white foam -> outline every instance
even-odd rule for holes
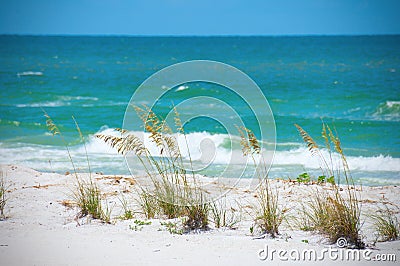
[[[397,121],[400,121],[400,101],[394,101],[390,100],[380,104],[372,115],[372,118],[375,120]]]
[[[42,76],[43,74],[43,72],[38,71],[34,72],[36,71],[27,71],[18,73],[17,74],[18,77],[23,76]]]
[[[180,86],[175,90],[176,92],[185,90],[189,88],[189,87],[185,85],[182,85]]]
[[[380,156],[368,157],[349,157],[347,158],[350,168],[354,170],[371,171],[389,171],[400,172],[400,158],[393,158],[390,156],[378,155]]]
[[[93,154],[107,154],[116,155],[117,153],[115,150],[101,140],[93,136],[89,136],[89,140],[86,144],[86,148],[88,153]],[[96,134],[102,134],[107,135],[120,136],[120,132],[117,131],[113,129],[108,128],[107,126],[103,126]],[[81,153],[85,152],[83,145],[82,145],[76,150]]]
[[[379,155],[379,156],[366,157],[360,156],[347,156],[346,159],[348,163],[350,170],[365,171],[385,171],[400,172],[400,158],[393,158],[390,156]],[[321,165],[317,156],[311,156],[311,155],[307,148],[303,146],[299,148],[288,151],[279,151],[275,153],[274,165],[301,165],[306,168],[318,169]],[[336,153],[332,153],[332,163],[336,168],[341,167],[342,162],[339,155]],[[321,150],[321,152],[324,157],[328,162],[329,165],[331,165],[329,157],[329,153],[325,150]]]
[[[194,132],[186,135],[187,143],[183,135],[176,135],[181,152],[184,158],[189,159],[188,148],[190,151],[191,159],[195,161],[202,161],[212,159],[213,164],[239,164],[246,163],[246,159],[242,156],[242,152],[239,144],[240,140],[238,136],[231,136],[224,134],[211,134],[207,132]],[[393,158],[389,156],[380,155],[371,157],[353,156],[346,157],[350,170],[369,171],[387,171],[400,172],[400,158]],[[299,143],[288,143],[287,145],[293,146],[295,145],[300,147],[286,151],[276,151],[275,154],[273,164],[285,166],[294,165],[300,165],[306,168],[317,169],[321,166],[317,157],[313,157],[305,146]],[[88,152],[114,154],[116,153],[100,140],[91,138],[88,145]],[[149,134],[141,132],[133,132],[134,135],[143,136],[145,145],[153,156],[159,155],[159,149],[149,138]],[[341,166],[341,160],[339,154],[333,152],[332,157],[332,164],[337,167]],[[119,135],[120,133],[112,129],[104,127],[98,132],[102,134]],[[231,141],[236,149],[230,150],[223,147],[223,143]],[[329,153],[325,150],[321,150],[321,154],[329,161]],[[277,144],[284,147],[286,144]]]
[[[236,136],[229,137],[227,134],[212,134],[205,132],[196,132],[187,134],[187,140],[192,160],[198,163],[203,164],[210,162],[215,165],[235,164],[239,165],[247,163],[246,158],[243,157],[239,142],[240,138]],[[50,159],[54,169],[64,169],[69,167],[69,163],[67,153],[63,147],[57,147],[41,145],[14,144],[6,147],[0,143],[0,163],[20,163],[38,169],[48,169]],[[373,174],[378,171],[386,171],[397,177],[400,172],[400,158],[393,158],[390,156],[379,155],[370,157],[354,156],[348,156],[347,160],[351,171],[366,172]],[[300,147],[290,150],[275,152],[273,167],[285,169],[295,166],[306,170],[319,169],[320,165],[318,158],[312,156],[305,146],[301,145]],[[97,164],[99,168],[103,167],[109,169],[118,171],[119,163],[123,164],[123,157],[117,154],[117,152],[102,141],[96,138],[92,135],[87,138],[86,147],[91,162]],[[156,156],[160,153],[158,147],[150,141],[148,133],[138,132],[132,132],[138,136],[142,136],[145,144],[152,155]],[[85,161],[85,149],[83,144],[70,147],[71,154],[75,158],[82,158],[78,161]],[[182,136],[178,136],[178,143],[182,154],[185,159],[189,159],[185,138]],[[120,136],[119,132],[104,126],[97,132],[102,134]],[[340,156],[336,152],[333,156],[333,166],[341,166]],[[232,140],[232,146],[236,148],[232,150],[223,147]],[[322,155],[329,161],[329,153],[325,150],[321,150]]]
[[[13,124],[18,127],[21,123],[20,121],[12,121]]]
[[[22,108],[25,107],[54,107],[71,106],[74,102],[81,101],[85,103],[77,103],[85,107],[90,107],[94,106],[93,102],[96,102],[100,99],[96,97],[84,96],[59,96],[57,100],[51,101],[47,101],[35,103],[31,103],[17,104],[14,106]],[[125,102],[115,102],[109,101],[111,102],[103,102],[99,105],[104,106],[114,106],[127,105],[127,103]]]
[[[394,105],[400,105],[400,101],[386,101],[386,105],[390,108],[394,107]]]
[[[230,153],[230,151],[220,147],[226,138],[230,138],[228,135],[220,134],[212,134],[205,132],[195,132],[186,135],[186,140],[183,135],[179,134],[179,135],[174,134],[177,140],[181,153],[183,157],[189,159],[189,154],[188,150],[189,148],[191,158],[194,160],[201,160],[204,156],[204,149],[218,154],[220,155],[216,158],[219,163],[226,163],[230,162],[225,159],[226,155]],[[100,153],[115,154],[115,151],[102,141],[92,136],[91,136],[86,146],[89,153]],[[133,134],[140,137],[143,141],[146,147],[153,156],[159,155],[159,148],[151,141],[149,133],[137,132],[130,132]],[[95,134],[102,134],[107,135],[120,136],[120,132],[114,130],[104,126]]]
[[[22,108],[27,107],[56,107],[67,106],[71,105],[71,103],[63,101],[58,100],[56,101],[49,101],[36,103],[22,104],[17,104],[14,106]]]
[[[84,96],[60,96],[59,99],[62,100],[66,101],[77,100],[84,100],[97,101],[100,99],[96,97]]]

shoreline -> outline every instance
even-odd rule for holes
[[[323,237],[314,233],[302,231],[295,227],[292,219],[284,222],[277,238],[254,239],[249,230],[252,224],[250,213],[255,200],[254,190],[248,189],[246,180],[241,180],[237,186],[232,188],[225,198],[228,205],[240,213],[241,219],[235,230],[216,228],[210,222],[210,230],[191,232],[187,234],[170,234],[165,226],[166,219],[151,219],[149,225],[142,225],[135,227],[135,220],[147,221],[143,215],[135,212],[132,220],[115,219],[123,212],[119,198],[123,194],[135,210],[134,201],[136,183],[144,181],[127,176],[93,174],[93,178],[107,197],[106,201],[112,209],[112,224],[106,224],[86,217],[75,219],[78,209],[67,204],[73,187],[74,177],[70,175],[40,172],[18,165],[0,165],[6,181],[10,185],[5,213],[8,218],[0,222],[0,261],[6,265],[68,265],[72,264],[87,265],[112,264],[116,265],[145,264],[181,265],[186,264],[203,265],[207,263],[214,265],[264,265],[271,262],[269,258],[263,262],[257,255],[267,245],[269,249],[283,249],[289,251],[293,249],[314,249],[319,252],[325,248],[336,248]],[[400,202],[398,195],[400,189],[397,185],[372,187],[364,186],[360,192],[362,207],[361,220],[363,224],[361,231],[368,248],[375,252],[395,254],[400,260],[400,240],[374,243],[374,233],[369,215],[374,213],[379,205],[383,204],[397,210],[396,217],[400,218],[399,210]],[[296,216],[296,211],[314,188],[329,189],[329,186],[296,184],[281,180],[272,180],[272,185],[278,189],[282,201],[292,216]],[[211,181],[206,189],[211,193],[217,193],[231,185],[227,179],[215,181],[203,177],[202,181]],[[362,260],[349,263],[362,265],[375,262]],[[338,262],[328,258],[323,262],[332,265]],[[273,262],[281,262],[277,257]],[[281,263],[295,262],[290,260]],[[386,262],[392,266],[394,262]],[[309,261],[302,261],[305,265]]]

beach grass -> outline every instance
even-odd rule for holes
[[[117,150],[118,153],[125,155],[131,152],[136,156],[144,168],[147,177],[150,182],[150,187],[142,187],[138,190],[139,194],[139,204],[143,212],[148,219],[157,216],[164,216],[170,219],[186,216],[184,225],[188,230],[201,229],[206,229],[208,225],[209,208],[206,197],[200,188],[192,167],[191,158],[189,170],[185,165],[182,154],[176,138],[173,134],[171,129],[166,123],[151,110],[145,106],[143,107],[134,106],[137,114],[143,122],[145,130],[149,133],[150,141],[154,143],[158,149],[158,155],[151,154],[142,141],[136,136],[123,129],[115,129],[120,132],[120,136],[98,134],[95,136]],[[176,128],[179,134],[184,136],[187,144],[186,136],[178,113],[175,108],[175,115],[174,119]],[[188,148],[189,158],[190,152]]]
[[[277,190],[273,190],[270,185],[268,179],[264,179],[259,185],[257,191],[257,203],[258,201],[256,216],[254,220],[256,225],[258,225],[262,230],[262,231],[271,235],[271,237],[276,237],[279,233],[279,228],[282,223],[284,219],[286,214],[286,210],[279,207],[279,194]]]
[[[395,213],[386,206],[384,207],[386,208],[382,208],[377,211],[376,214],[372,215],[371,216],[374,222],[374,227],[377,234],[376,237],[377,237],[377,241],[391,241],[398,240],[400,237],[400,225]]]
[[[80,210],[76,217],[84,217],[90,215],[94,219],[98,219],[103,221],[110,224],[111,218],[110,216],[111,212],[107,205],[105,208],[102,203],[102,195],[100,190],[97,184],[93,182],[90,178],[89,181],[82,179],[78,179],[76,182],[75,188],[73,191],[73,198]]]
[[[342,196],[338,191],[332,192],[334,193],[317,189],[310,196],[308,203],[307,201],[308,208],[303,209],[308,224],[306,228],[307,231],[316,231],[324,235],[334,244],[339,238],[345,238],[348,244],[358,248],[362,248],[363,244],[361,240],[360,231],[360,222],[358,210],[355,210],[354,205],[359,203],[354,201],[350,201]]]
[[[159,207],[156,199],[154,195],[150,194],[146,189],[140,188],[139,188],[137,201],[142,212],[147,219],[150,219],[155,218],[158,213],[160,213]]]
[[[89,215],[95,219],[99,219],[109,224],[111,220],[111,211],[108,206],[108,205],[104,207],[102,203],[102,194],[100,189],[92,178],[92,174],[84,137],[77,122],[74,117],[72,117],[81,141],[84,145],[89,176],[88,180],[80,176],[78,173],[67,142],[65,140],[60,130],[49,115],[43,110],[46,121],[47,128],[54,136],[59,135],[67,151],[68,156],[73,169],[73,173],[75,178],[75,184],[72,190],[72,198],[77,206],[80,210],[77,215],[77,219]]]
[[[344,155],[338,135],[333,133],[330,127],[323,123],[322,128],[322,137],[325,141],[325,149],[329,152],[329,157],[325,158],[316,142],[303,128],[296,124],[295,125],[312,155],[318,158],[323,175],[337,181],[336,183],[331,182],[331,189],[321,189],[317,187],[310,196],[309,200],[302,209],[303,215],[308,219],[305,223],[305,229],[318,232],[324,235],[334,244],[339,238],[345,238],[349,246],[357,248],[363,248],[364,244],[361,239],[360,231],[361,227],[360,215],[361,211],[361,206],[359,196],[350,172],[345,155]],[[340,163],[338,169],[333,157],[334,150],[339,155]],[[343,178],[344,180],[343,186],[338,185]]]
[[[202,229],[204,230],[208,229],[210,204],[206,201],[204,196],[202,192],[195,192],[196,195],[190,197],[190,200],[186,206],[185,205],[186,212],[185,214],[187,218],[185,219],[184,224],[185,229],[189,231],[198,229]]]
[[[235,209],[231,206],[228,206],[227,200],[226,197],[223,197],[210,203],[210,219],[213,223],[215,227],[216,228],[220,228],[237,229],[239,223],[240,223],[241,219],[241,215],[237,213]]]
[[[119,196],[118,198],[121,204],[123,210],[123,214],[118,217],[123,220],[129,220],[134,218],[134,213],[132,209],[130,208],[128,200],[127,200],[123,194],[122,193],[120,198]]]
[[[262,156],[261,147],[253,132],[249,129],[244,127],[237,127],[241,140],[242,152],[244,156],[249,156],[256,168],[255,175],[259,182],[257,189],[257,204],[255,207],[256,210],[254,218],[254,226],[259,227],[262,234],[268,234],[272,237],[279,235],[279,228],[283,221],[287,210],[280,207],[280,199],[278,190],[271,187],[270,181],[268,175],[268,170],[265,161]],[[255,156],[261,156],[258,164]],[[250,230],[254,232],[254,227]]]
[[[0,171],[0,220],[2,220],[6,218],[5,212],[4,212],[7,201],[8,200],[7,195],[7,188],[6,181],[4,175],[2,171]]]

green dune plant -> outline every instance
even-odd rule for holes
[[[340,238],[345,238],[348,244],[357,248],[363,248],[364,244],[361,239],[360,232],[361,225],[360,220],[361,206],[359,202],[359,197],[345,156],[342,149],[340,140],[337,134],[334,133],[329,126],[323,123],[322,128],[322,137],[325,141],[325,147],[330,157],[325,158],[316,142],[303,128],[296,124],[295,125],[312,155],[318,158],[319,160],[323,176],[328,176],[331,184],[332,190],[321,189],[317,187],[311,195],[308,202],[303,207],[302,213],[307,220],[306,225],[307,230],[315,231],[320,233],[327,237],[330,241],[335,242]],[[339,166],[335,164],[333,157],[335,151],[340,157]],[[342,187],[331,180],[336,180],[340,184],[344,178],[344,185]]]
[[[279,190],[271,188],[271,183],[268,176],[268,170],[264,159],[263,159],[260,145],[253,132],[245,127],[237,127],[241,140],[242,152],[244,156],[250,156],[256,168],[255,174],[259,182],[257,189],[257,198],[256,213],[254,219],[255,225],[259,227],[263,234],[268,234],[272,237],[279,235],[279,228],[286,215],[286,209],[280,207]],[[261,156],[259,163],[258,164],[255,155]],[[254,231],[254,227],[252,227],[252,231]]]
[[[126,155],[131,152],[138,160],[143,167],[146,175],[150,183],[150,187],[143,186],[138,190],[139,194],[139,204],[143,212],[147,218],[152,218],[157,215],[163,215],[170,219],[185,216],[187,221],[184,224],[187,230],[200,229],[207,229],[208,221],[209,206],[204,194],[197,181],[193,170],[192,163],[185,133],[178,112],[174,109],[175,114],[174,118],[177,134],[181,134],[185,139],[190,160],[190,167],[187,171],[182,154],[175,135],[165,121],[158,116],[146,106],[142,107],[134,106],[136,113],[143,122],[145,131],[149,134],[150,141],[155,144],[158,150],[158,154],[152,154],[144,144],[138,137],[126,130],[117,128],[116,130],[120,132],[120,136],[98,134],[95,136],[117,150],[119,154]]]
[[[75,184],[74,188],[72,192],[72,196],[74,201],[80,210],[76,217],[83,217],[89,215],[95,219],[99,219],[105,222],[110,223],[110,215],[111,211],[108,207],[102,204],[102,196],[101,191],[97,184],[93,181],[90,165],[90,163],[83,135],[74,117],[72,117],[76,126],[81,141],[84,145],[86,157],[86,161],[89,173],[89,177],[88,180],[80,176],[77,171],[74,161],[72,157],[68,143],[65,140],[60,130],[49,115],[44,111],[44,115],[46,118],[46,124],[48,129],[54,136],[59,135],[67,151],[68,156],[73,168],[73,174],[75,178]]]
[[[312,177],[309,173],[305,172],[297,176],[296,180],[298,183],[299,184],[307,184],[305,185],[314,184],[323,185],[328,183],[329,184],[333,184],[335,183],[334,178],[334,176],[330,176],[328,179],[325,175],[320,175],[316,178],[312,178]]]
[[[151,221],[144,221],[136,219],[135,221],[134,219],[134,223],[133,225],[129,225],[129,228],[132,230],[137,231],[141,231],[145,225],[151,225]]]
[[[159,223],[163,226],[163,228],[160,228],[159,231],[163,230],[164,227],[171,235],[172,234],[181,235],[186,232],[184,230],[182,227],[182,218],[181,220],[177,220],[171,221],[171,220],[164,222]]]

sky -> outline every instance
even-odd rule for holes
[[[0,34],[66,35],[246,35],[345,35],[400,34],[400,1],[395,0],[244,0],[140,0],[23,0],[0,0]]]

